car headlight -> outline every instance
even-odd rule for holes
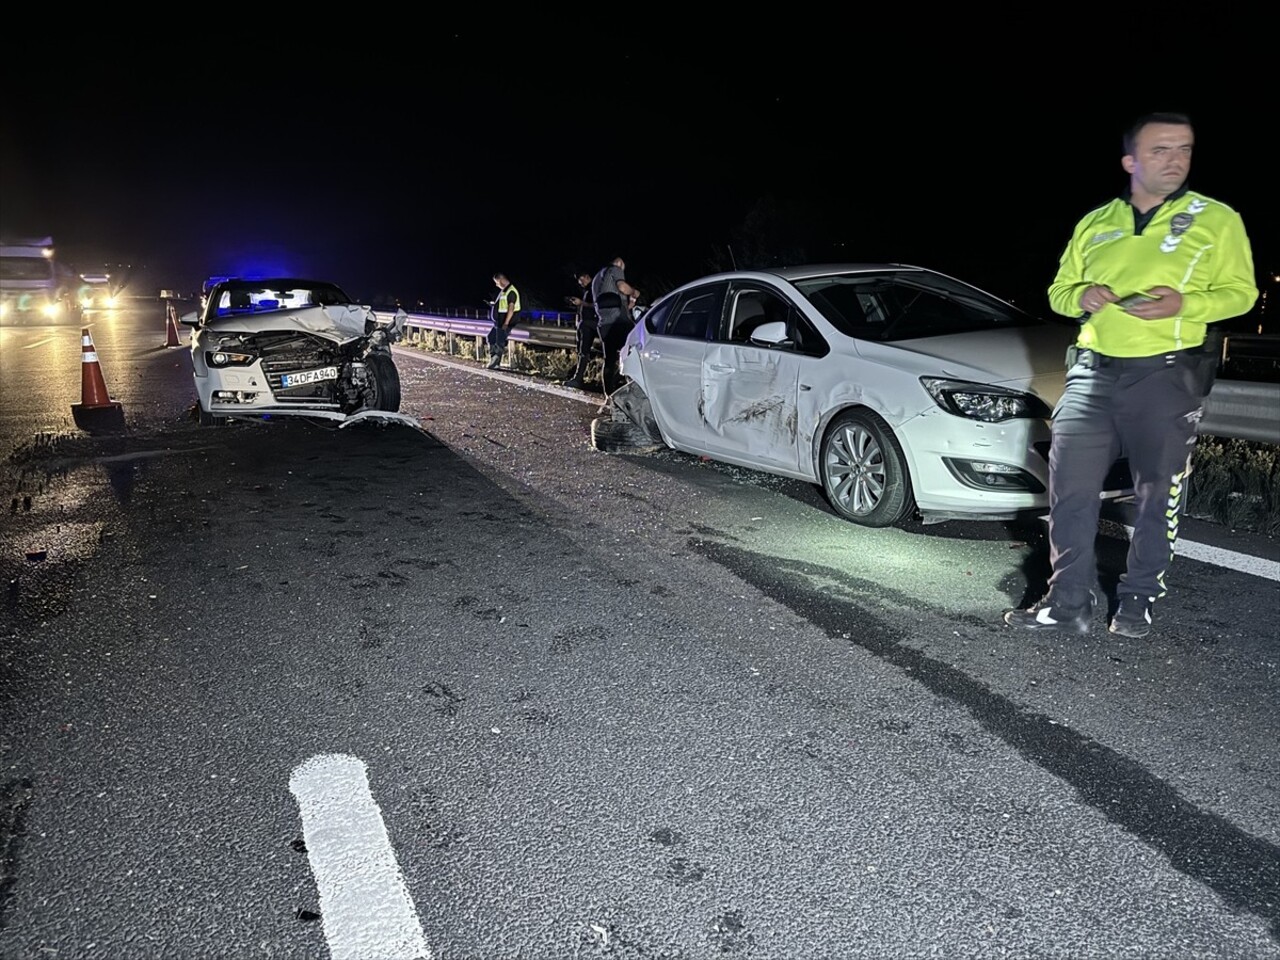
[[[1000,422],[1012,419],[1043,419],[1051,416],[1051,410],[1041,399],[1031,394],[990,385],[931,377],[921,377],[920,382],[939,406],[953,415],[985,422]]]
[[[208,350],[206,354],[206,361],[209,366],[218,368],[232,366],[241,366],[248,365],[254,362],[255,357],[251,354],[222,350]]]

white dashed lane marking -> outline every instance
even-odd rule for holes
[[[288,783],[300,809],[305,846],[319,893],[323,927],[332,960],[432,960],[413,901],[402,876],[380,812],[371,793],[364,763],[356,757],[338,754],[315,755],[295,768]]]

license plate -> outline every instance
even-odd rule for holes
[[[335,380],[338,376],[338,369],[334,366],[282,375],[282,387],[287,388],[294,387],[329,380]]]

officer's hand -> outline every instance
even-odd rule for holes
[[[1159,298],[1152,301],[1137,304],[1125,310],[1129,315],[1145,320],[1162,319],[1175,316],[1182,310],[1182,294],[1167,286],[1156,286],[1145,292],[1150,296]]]
[[[1112,303],[1120,299],[1110,288],[1104,285],[1095,285],[1086,289],[1080,299],[1080,306],[1083,311],[1092,314],[1098,314],[1108,303]]]

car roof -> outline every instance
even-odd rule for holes
[[[941,276],[938,272],[924,267],[888,262],[831,262],[788,266],[730,270],[702,276],[686,282],[670,292],[675,293],[690,287],[712,281],[742,279],[778,279],[790,282],[818,277],[864,273],[880,273],[888,271],[899,273],[926,273]]]
[[[682,286],[703,282],[714,279],[746,279],[768,277],[790,281],[841,274],[883,272],[887,271],[902,272],[937,273],[928,268],[898,263],[847,262],[831,262],[788,266],[730,270],[704,276],[692,280]]]
[[[268,276],[266,277],[222,277],[210,278],[207,284],[210,289],[215,285],[283,288],[296,288],[322,286],[333,287],[339,286],[336,282],[285,276]]]
[[[765,272],[790,280],[837,274],[881,272],[886,270],[920,272],[931,272],[927,268],[897,263],[875,263],[859,262],[857,263],[824,263],[771,268]]]

